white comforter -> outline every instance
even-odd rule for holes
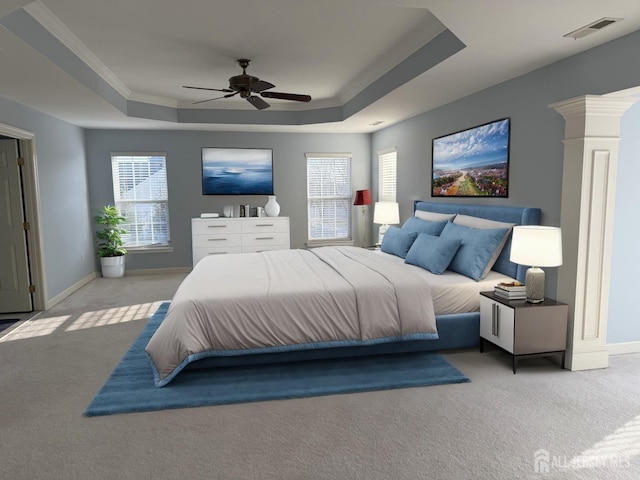
[[[430,287],[426,280],[387,258],[364,249],[349,247],[323,247],[312,250],[284,250],[245,254],[210,256],[200,261],[177,290],[166,317],[147,345],[146,351],[153,363],[156,386],[166,385],[189,362],[210,356],[377,343],[400,340],[437,338],[436,326]]]

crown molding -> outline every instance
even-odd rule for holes
[[[348,86],[338,95],[340,104],[345,104],[382,76],[389,72],[399,64],[439,35],[447,29],[434,15],[429,12],[429,15],[426,21],[422,23],[416,28],[408,34],[399,42],[391,47],[380,55],[372,62],[370,66],[356,76],[355,80],[348,83]]]
[[[98,75],[121,95],[127,100],[133,94],[120,79],[104,64],[68,29],[64,23],[49,10],[42,2],[38,0],[22,8],[31,16]]]

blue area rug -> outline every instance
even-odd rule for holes
[[[169,305],[165,302],[153,316],[84,413],[85,417],[124,413],[295,398],[466,382],[470,380],[437,353],[425,352],[337,359],[318,360],[260,365],[184,370],[167,386],[160,388],[155,387],[150,362],[144,350],[148,341],[164,318]]]

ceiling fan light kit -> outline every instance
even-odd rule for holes
[[[193,104],[197,104],[224,98],[229,98],[239,94],[257,109],[262,111],[271,105],[260,97],[303,102],[307,102],[311,101],[311,96],[303,94],[298,94],[268,91],[276,86],[246,73],[246,69],[250,63],[250,59],[237,59],[238,63],[243,70],[242,74],[229,78],[229,88],[220,89],[191,86],[183,86],[183,88],[211,91],[216,91],[226,93],[225,95],[201,101],[193,102]],[[255,93],[261,96],[252,95]]]

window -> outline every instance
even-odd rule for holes
[[[308,227],[308,238],[310,242],[321,241],[350,240],[351,214],[351,154],[306,154],[307,160]]]
[[[170,240],[168,223],[168,196],[166,166],[166,153],[143,153],[135,154],[111,153],[114,196],[115,205],[120,213],[128,221],[122,226],[128,233],[122,236],[124,245],[128,247],[143,247],[155,245],[168,245]]]
[[[397,176],[397,148],[393,148],[378,152],[379,163],[378,178],[378,200],[387,202],[396,202]]]

